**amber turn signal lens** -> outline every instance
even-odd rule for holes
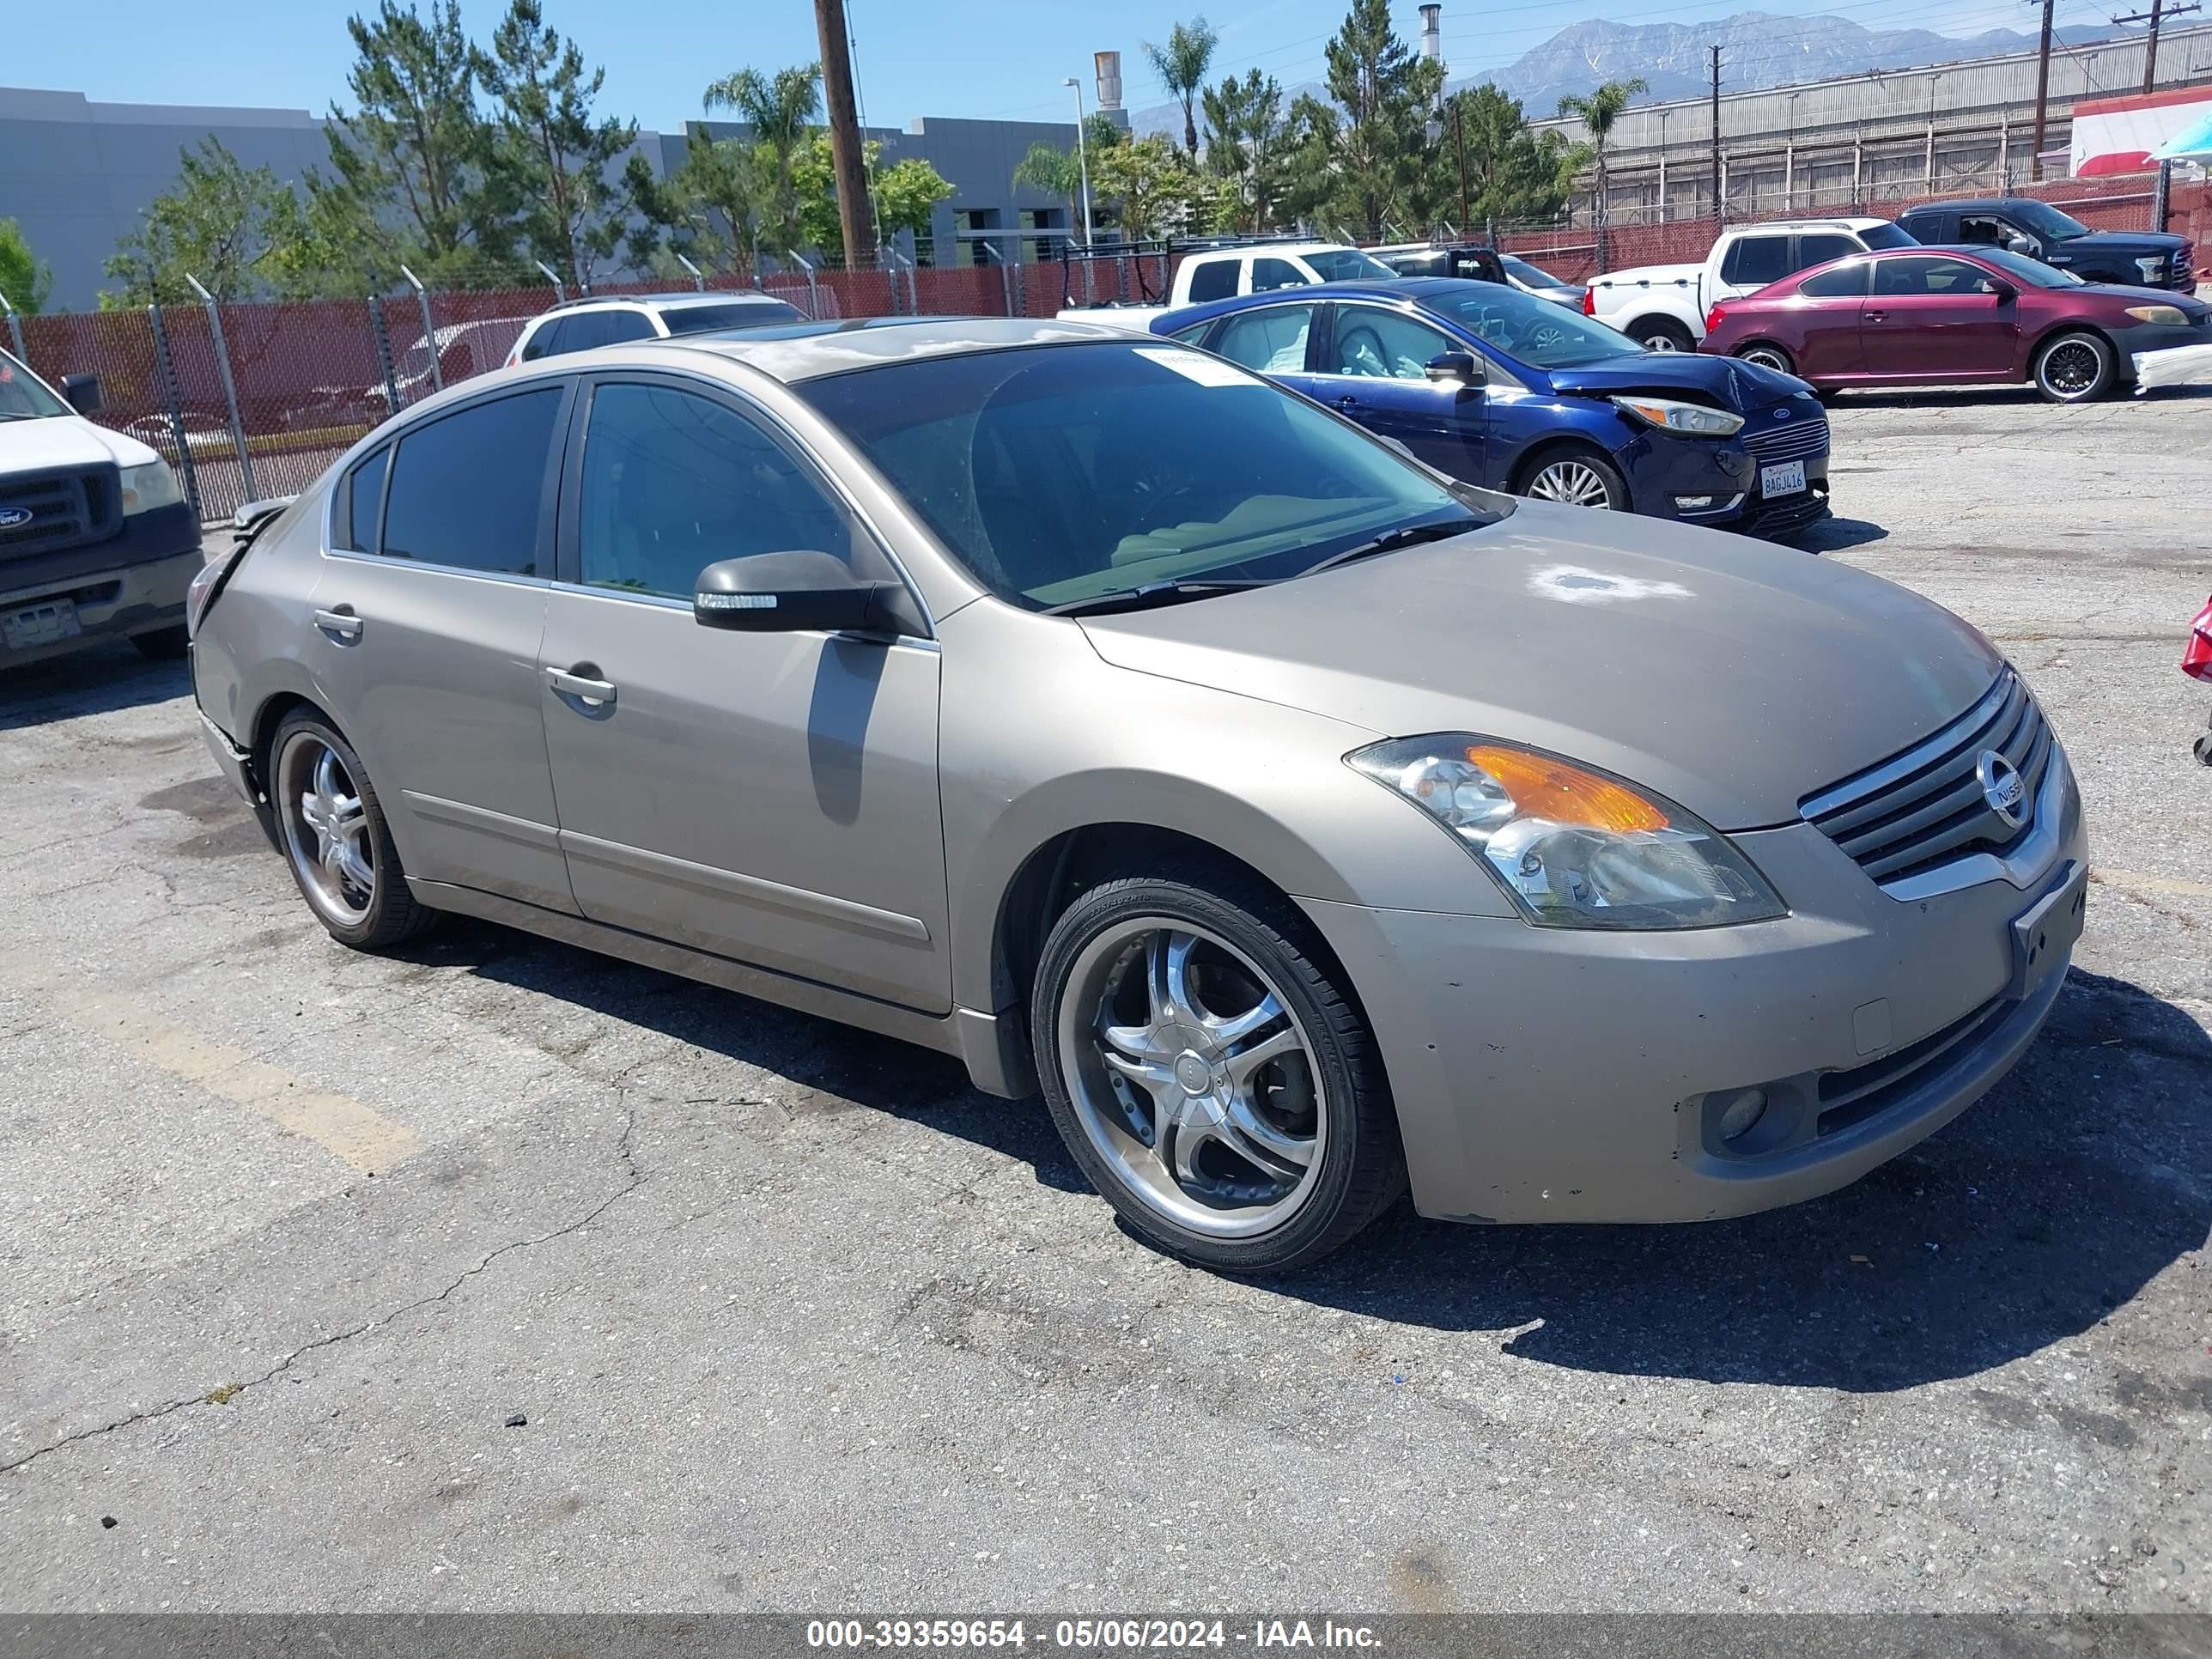
[[[1668,829],[1668,817],[1653,803],[1613,781],[1559,760],[1501,746],[1477,745],[1466,750],[1468,760],[1490,775],[1506,790],[1522,815],[1622,833]]]

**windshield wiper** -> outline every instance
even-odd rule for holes
[[[1464,519],[1427,523],[1400,527],[1326,557],[1298,574],[1306,576],[1362,559],[1440,539],[1444,539],[1486,525],[1490,520],[1471,515]]]
[[[1152,607],[1224,592],[1273,585],[1268,579],[1192,579],[1164,580],[1112,591],[1044,607],[1039,614],[1053,616],[1097,614]]]

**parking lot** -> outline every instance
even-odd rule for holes
[[[185,672],[116,646],[0,678],[0,1601],[13,1609],[586,1608],[896,1610],[2114,1609],[2212,1611],[2212,775],[2189,756],[2209,698],[2175,671],[2185,623],[2212,589],[2212,389],[2068,409],[2009,392],[1844,398],[1833,411],[1836,517],[1814,544],[1960,611],[2018,663],[2069,748],[2088,805],[2097,881],[2069,988],[2028,1060],[1963,1119],[1854,1188],[1747,1221],[1664,1230],[1462,1229],[1397,1213],[1314,1274],[1264,1285],[1209,1277],[1141,1249],[1084,1187],[1041,1108],[981,1097],[950,1060],[492,927],[457,921],[396,957],[351,955],[328,940],[200,744]]]

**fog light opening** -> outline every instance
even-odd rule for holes
[[[1695,510],[1707,508],[1712,506],[1715,498],[1710,495],[1678,495],[1674,499],[1678,510]]]
[[[1717,1132],[1723,1143],[1738,1141],[1758,1125],[1764,1116],[1767,1107],[1767,1095],[1763,1088],[1753,1087],[1740,1090],[1722,1097],[1724,1103],[1717,1123]]]

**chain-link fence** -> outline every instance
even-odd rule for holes
[[[438,391],[503,365],[528,322],[564,296],[548,285],[428,293],[414,288],[364,299],[161,307],[10,319],[27,362],[49,380],[86,371],[100,376],[106,405],[100,422],[150,444],[173,465],[204,520],[219,523],[249,499],[300,492],[373,426]],[[815,319],[929,315],[1050,317],[1066,306],[1162,303],[1182,254],[1157,246],[1029,263],[920,268],[902,258],[867,270],[814,269],[798,263],[756,279],[698,276],[692,285],[707,291],[760,289]],[[1704,260],[1723,226],[1711,215],[1655,222],[1638,215],[1606,230],[1603,269]],[[2032,192],[2097,228],[2143,229],[2157,215],[2148,177],[2047,182]],[[1508,230],[1498,243],[1568,281],[1586,280],[1601,268],[1597,236],[1588,223]],[[1891,216],[1925,198],[1850,198],[1730,212],[1729,222],[1859,212]],[[2175,184],[2164,222],[2212,255],[2212,185]],[[594,295],[670,291],[665,279],[595,285]]]

